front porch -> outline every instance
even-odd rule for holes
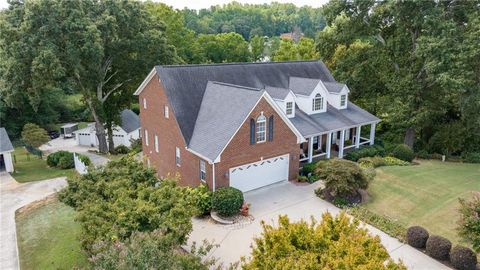
[[[372,123],[368,125],[361,125],[354,127],[344,128],[346,129],[333,130],[326,133],[314,135],[306,138],[307,142],[300,144],[301,152],[299,159],[300,163],[310,163],[322,159],[329,159],[333,157],[343,158],[348,152],[358,148],[362,145],[367,145],[365,144],[373,145],[375,138],[375,131],[376,123]],[[368,127],[370,130],[364,130],[362,137],[362,126]],[[369,134],[368,138],[364,137],[365,133]]]

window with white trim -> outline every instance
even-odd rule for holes
[[[206,181],[206,164],[204,160],[200,160],[200,180],[202,181]]]
[[[147,109],[147,103],[146,98],[143,98],[143,108],[146,109]]]
[[[180,150],[177,146],[175,149],[175,151],[176,165],[179,166],[180,166],[181,161],[180,156]]]
[[[286,115],[292,115],[293,113],[293,102],[287,102],[286,105]]]
[[[346,95],[341,95],[340,100],[340,106],[342,107],[346,105],[346,101],[347,97]]]
[[[166,104],[164,107],[164,117],[168,119],[169,117],[169,108]]]
[[[312,106],[312,110],[314,111],[323,110],[323,98],[320,94],[316,94],[316,95],[313,100]]]
[[[266,118],[263,114],[263,111],[262,114],[257,118],[256,123],[256,142],[258,143],[265,142],[266,140]]]
[[[148,131],[146,128],[144,131],[144,141],[146,146],[150,145],[149,144]]]
[[[154,138],[155,151],[158,153],[159,151],[159,146],[158,137],[156,134]]]

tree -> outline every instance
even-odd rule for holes
[[[50,138],[47,133],[45,129],[42,128],[35,124],[29,123],[27,123],[23,128],[21,135],[22,135],[22,141],[28,145],[32,146],[36,148],[37,148],[50,140]]]
[[[262,222],[263,231],[261,237],[254,239],[255,243],[252,249],[250,261],[243,260],[243,269],[360,269],[407,269],[402,263],[395,263],[389,256],[387,251],[382,245],[378,236],[372,237],[365,228],[359,228],[358,220],[352,220],[343,212],[334,217],[329,213],[324,213],[320,222],[315,221],[313,217],[310,224],[304,221],[293,223],[285,216],[279,216],[277,228]]]
[[[191,218],[196,209],[186,197],[182,187],[177,187],[175,180],[166,180],[159,181],[155,176],[155,171],[144,167],[142,163],[134,159],[133,154],[116,161],[111,161],[104,168],[90,170],[87,174],[68,179],[68,187],[59,194],[61,201],[73,207],[77,212],[76,218],[82,226],[82,235],[81,239],[84,249],[91,254],[95,253],[95,244],[104,241],[123,241],[130,237],[135,231],[146,232],[157,230],[170,240],[180,244],[184,244],[188,234],[192,229]]]
[[[368,178],[358,164],[349,160],[337,159],[334,159],[323,162],[319,162],[317,165],[316,172],[319,177],[325,181],[325,189],[333,196],[344,197],[356,193],[360,189],[366,189],[368,186]]]
[[[315,47],[314,40],[309,38],[302,37],[298,43],[294,43],[292,40],[288,40],[282,39],[280,42],[280,46],[275,52],[273,59],[276,61],[280,61],[303,60],[313,60],[319,58],[319,54],[316,52]]]
[[[248,42],[244,40],[242,36],[236,33],[230,32],[232,33],[210,34],[200,34],[196,41],[198,43],[207,62],[219,63],[226,62],[248,62],[251,58],[251,54],[248,48]]]
[[[472,243],[474,248],[477,252],[480,251],[480,195],[478,192],[473,194],[473,197],[469,200],[461,198],[459,199],[460,205],[459,211],[460,213],[459,227],[458,228],[461,236],[468,240]]]
[[[254,61],[258,61],[262,59],[265,48],[265,38],[262,36],[253,36],[250,41],[251,50],[252,52],[252,56]]]

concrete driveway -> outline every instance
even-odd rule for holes
[[[2,172],[0,175],[0,258],[0,269],[18,269],[18,255],[16,234],[15,213],[16,210],[30,203],[44,198],[68,185],[64,177],[35,182],[21,183],[16,182],[8,173]]]
[[[315,196],[314,190],[322,184],[319,182],[309,185],[298,186],[289,182],[284,182],[253,191],[245,193],[245,200],[251,204],[250,212],[256,220],[235,225],[221,225],[214,223],[208,219],[193,219],[193,230],[189,239],[189,245],[194,241],[200,243],[205,239],[220,245],[208,254],[216,258],[226,266],[239,261],[242,256],[249,256],[254,237],[261,235],[262,229],[260,223],[261,219],[270,224],[276,224],[279,215],[288,215],[291,221],[297,221],[301,219],[308,220],[312,216],[319,220],[324,212],[329,212],[333,214],[338,214],[340,209],[329,203]],[[423,270],[445,269],[449,268],[415,249],[400,242],[396,239],[369,225],[365,225],[373,235],[378,235],[391,256],[396,260],[401,259],[408,269]]]
[[[60,137],[55,139],[54,139],[43,145],[38,148],[47,153],[51,153],[56,152],[62,150],[72,152],[80,153],[89,157],[92,162],[93,166],[100,166],[104,165],[108,163],[109,159],[103,156],[90,152],[88,150],[98,150],[97,148],[84,146],[80,146],[76,144],[76,140],[73,138],[64,139]]]

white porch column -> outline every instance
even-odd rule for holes
[[[308,138],[308,162],[310,163],[312,162],[313,150],[313,137],[309,137],[311,138]]]
[[[319,135],[318,138],[318,143],[317,150],[321,150],[322,148],[322,139],[323,135]]]
[[[360,124],[357,128],[356,126],[355,144],[355,148],[359,148],[360,144],[361,129],[361,125]]]
[[[343,158],[344,147],[345,139],[345,130],[341,130],[340,133],[340,140],[338,156],[339,158]]]
[[[370,132],[370,145],[373,145],[374,143],[375,137],[375,133],[376,123],[372,123],[371,125]]]
[[[330,132],[330,134],[329,132],[327,136],[326,151],[326,158],[329,159],[330,159],[331,155],[332,136],[332,132]]]

